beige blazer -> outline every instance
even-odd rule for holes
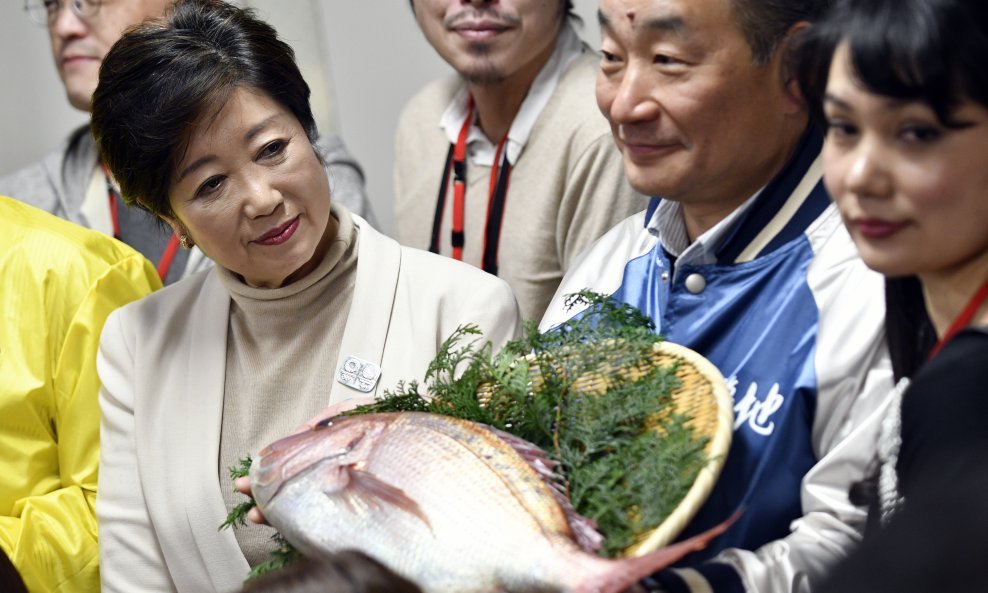
[[[217,531],[227,514],[218,478],[221,417],[223,404],[230,296],[213,271],[205,271],[114,312],[105,324],[97,367],[103,384],[99,398],[102,416],[100,472],[97,506],[103,591],[107,593],[148,591],[225,592],[238,590],[250,569],[231,530]],[[349,354],[378,364],[383,370],[374,395],[402,379],[420,379],[441,342],[462,323],[476,323],[498,347],[517,333],[519,317],[516,301],[504,282],[473,267],[422,251],[400,246],[355,216],[360,235],[354,295],[340,350],[340,360],[312,372],[324,372],[334,383],[330,402],[367,395],[335,380],[339,365]]]

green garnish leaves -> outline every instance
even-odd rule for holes
[[[427,392],[416,383],[403,384],[373,404],[351,410],[348,415],[378,412],[420,411],[443,414],[493,426],[541,446],[560,466],[572,504],[578,513],[595,520],[605,539],[603,554],[612,557],[638,541],[643,534],[659,525],[684,496],[705,463],[705,439],[694,438],[683,417],[675,413],[671,394],[680,383],[673,368],[652,365],[653,344],[658,340],[652,321],[637,309],[605,295],[584,291],[567,297],[567,305],[585,304],[587,310],[559,328],[541,334],[533,322],[526,322],[522,338],[509,343],[495,355],[489,343],[480,343],[480,330],[474,326],[461,327],[443,343],[426,376]]]
[[[557,462],[572,505],[578,513],[595,521],[604,537],[603,555],[617,556],[661,523],[682,499],[707,461],[704,451],[707,439],[695,437],[682,415],[676,413],[672,393],[680,386],[675,367],[656,366],[653,356],[655,342],[659,340],[652,320],[635,308],[604,295],[583,291],[566,297],[566,306],[585,305],[585,311],[559,327],[541,334],[535,322],[525,322],[522,336],[495,353],[476,325],[460,326],[442,345],[429,366],[422,386],[417,382],[401,383],[374,403],[351,410],[345,415],[411,411],[436,413],[487,424],[534,443]],[[249,579],[295,562],[301,555],[278,534],[274,535],[277,548],[266,561],[254,568]],[[221,528],[243,523],[248,510],[254,506],[253,500],[237,505]],[[230,470],[233,478],[249,473],[250,458]]]

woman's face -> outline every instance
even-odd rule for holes
[[[829,127],[823,152],[824,180],[867,266],[889,276],[918,275],[922,278],[961,272],[974,264],[982,270],[988,257],[988,112],[983,105],[966,100],[955,110],[953,120],[967,125],[962,128],[945,128],[930,108],[918,101],[904,101],[874,94],[865,89],[853,72],[846,43],[839,45],[831,66],[824,104]]]
[[[259,287],[276,287],[291,283],[307,274],[319,264],[329,243],[330,195],[327,177],[301,125],[292,113],[260,90],[237,87],[214,118],[204,117],[192,133],[187,150],[177,167],[168,196],[175,219],[167,220],[178,233],[185,232],[216,263],[240,275],[248,285]]]

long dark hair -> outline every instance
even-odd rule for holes
[[[988,107],[988,66],[983,59],[988,53],[988,4],[980,0],[841,0],[824,19],[806,33],[800,43],[799,80],[804,95],[818,114],[822,114],[822,102],[834,51],[839,44],[846,42],[850,51],[852,68],[857,78],[870,93],[907,101],[919,101],[929,105],[944,126],[957,126],[952,113],[961,101],[969,99]]]
[[[983,0],[841,0],[829,15],[803,35],[798,44],[798,76],[801,89],[816,117],[823,118],[822,105],[832,59],[837,46],[846,42],[855,77],[870,93],[907,101],[919,101],[929,106],[943,126],[955,128],[964,126],[953,117],[960,102],[972,100],[988,107],[988,3]],[[920,282],[916,276],[886,279],[886,330],[896,378],[911,376],[927,357],[936,339],[936,334],[926,310]]]
[[[111,49],[101,65],[99,84],[93,96],[91,126],[100,154],[119,183],[124,199],[158,215],[172,215],[167,195],[177,163],[182,159],[192,128],[218,111],[236,87],[247,87],[263,92],[290,111],[298,120],[313,144],[318,136],[309,101],[310,90],[299,71],[292,48],[277,37],[276,31],[250,11],[216,0],[179,0],[166,18],[147,22],[127,32]]]

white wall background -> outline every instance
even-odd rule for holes
[[[313,108],[321,130],[339,132],[365,169],[368,193],[383,231],[392,231],[392,190],[393,134],[402,105],[420,86],[449,71],[420,34],[407,0],[248,0],[242,3],[255,7],[295,49],[302,69],[313,91]],[[69,130],[85,121],[86,114],[73,110],[64,99],[64,93],[52,63],[46,30],[33,24],[22,11],[22,0],[0,0],[0,80],[5,81],[0,96],[0,176],[30,163],[59,146]],[[596,19],[597,0],[575,0],[576,11],[583,19],[582,36],[595,48],[599,46]]]
[[[0,78],[2,85],[0,92],[0,175],[10,172],[36,160],[60,144],[70,130],[86,121],[86,114],[75,110],[69,106],[54,66],[46,29],[35,25],[22,10],[23,0],[0,0]]]

